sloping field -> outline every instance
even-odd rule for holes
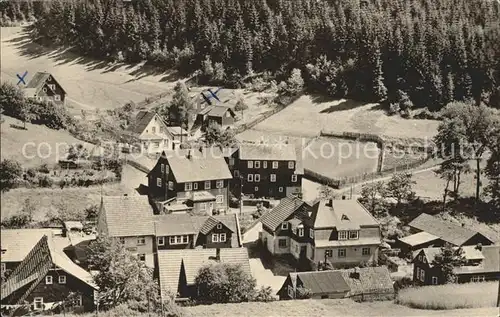
[[[1,147],[1,159],[7,158],[14,159],[20,162],[24,168],[38,166],[43,163],[51,165],[56,164],[60,155],[65,154],[69,145],[78,144],[83,144],[87,149],[91,149],[95,146],[72,137],[66,130],[53,130],[41,125],[37,125],[26,123],[27,130],[18,129],[10,126],[11,124],[22,127],[24,125],[19,120],[6,116],[2,116],[6,121],[0,125],[1,133],[0,137]]]
[[[409,120],[396,116],[387,116],[383,110],[379,109],[377,104],[365,104],[346,99],[327,101],[317,101],[314,96],[307,95],[300,98],[282,111],[255,126],[254,130],[278,132],[284,134],[302,135],[312,137],[318,135],[322,129],[337,132],[354,132],[382,134],[395,137],[401,137],[432,138],[437,132],[438,121],[430,120]]]
[[[194,316],[214,317],[223,316],[276,317],[281,316],[299,317],[306,316],[316,317],[333,316],[409,316],[437,316],[462,317],[479,316],[498,317],[498,309],[493,307],[477,309],[441,310],[437,311],[416,309],[412,309],[407,307],[397,305],[390,301],[365,303],[359,303],[349,300],[340,300],[324,299],[322,300],[306,300],[280,301],[268,303],[261,303],[257,302],[251,303],[229,304],[217,304],[205,306],[197,306],[185,308]]]
[[[360,175],[366,173],[376,172],[379,150],[375,143],[356,142],[341,139],[329,138],[317,138],[303,151],[304,159],[304,167],[312,171],[331,178],[339,178]]]
[[[112,65],[107,63],[84,58],[67,52],[49,50],[32,43],[20,26],[15,28],[2,28],[1,57],[2,66],[1,71],[2,81],[9,81],[16,84],[18,80],[15,74],[22,74],[27,70],[26,82],[30,80],[37,71],[46,71],[52,73],[67,92],[69,106],[89,110],[97,108],[110,109],[120,106],[131,100],[135,102],[143,101],[146,97],[164,92],[172,88],[176,84],[173,80],[163,74],[158,74],[140,67],[141,65],[136,66],[124,65]]]

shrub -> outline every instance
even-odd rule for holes
[[[54,182],[51,177],[50,177],[47,175],[40,175],[38,179],[38,183],[40,187],[47,187],[45,188],[51,187],[54,183]]]
[[[312,291],[309,289],[302,287],[297,287],[296,290],[296,298],[299,299],[310,299],[312,296]]]
[[[490,307],[495,307],[496,303],[498,287],[498,282],[485,282],[481,283],[451,284],[437,286],[411,287],[400,290],[396,299],[397,304],[405,305],[414,308],[439,310],[456,309]]]
[[[45,163],[41,165],[38,168],[38,172],[47,174],[51,172],[50,171],[47,164]]]
[[[273,291],[271,287],[269,286],[266,287],[262,286],[261,287],[257,292],[253,300],[255,301],[266,302],[274,301],[275,299],[275,297],[273,295]]]
[[[21,179],[23,170],[21,166],[18,161],[6,159],[0,162],[0,189],[3,193],[15,187],[17,182]]]

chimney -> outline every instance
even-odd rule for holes
[[[480,251],[482,251],[482,244],[480,243],[478,243],[475,248],[476,249]]]

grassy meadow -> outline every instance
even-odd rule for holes
[[[397,303],[403,305],[413,308],[436,310],[445,310],[471,308],[494,307],[496,306],[498,287],[498,282],[484,282],[482,283],[450,284],[446,285],[417,287],[404,289],[400,291],[396,300]]]

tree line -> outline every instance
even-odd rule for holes
[[[207,82],[234,85],[247,75],[266,73],[280,80],[288,78],[292,69],[297,68],[303,71],[306,88],[336,97],[347,97],[373,102],[385,101],[386,107],[394,112],[408,113],[407,107],[427,107],[432,111],[439,110],[451,101],[472,99],[478,104],[482,102],[494,107],[500,107],[500,5],[495,1],[444,0],[437,2],[430,0],[373,0],[369,1],[263,0],[255,1],[233,0],[133,0],[129,3],[118,0],[56,0],[48,2],[9,2],[2,10],[2,21],[31,17],[36,18],[33,35],[40,40],[59,45],[71,45],[82,54],[130,62],[145,60],[165,68],[176,67],[186,73],[199,72],[199,79]]]

